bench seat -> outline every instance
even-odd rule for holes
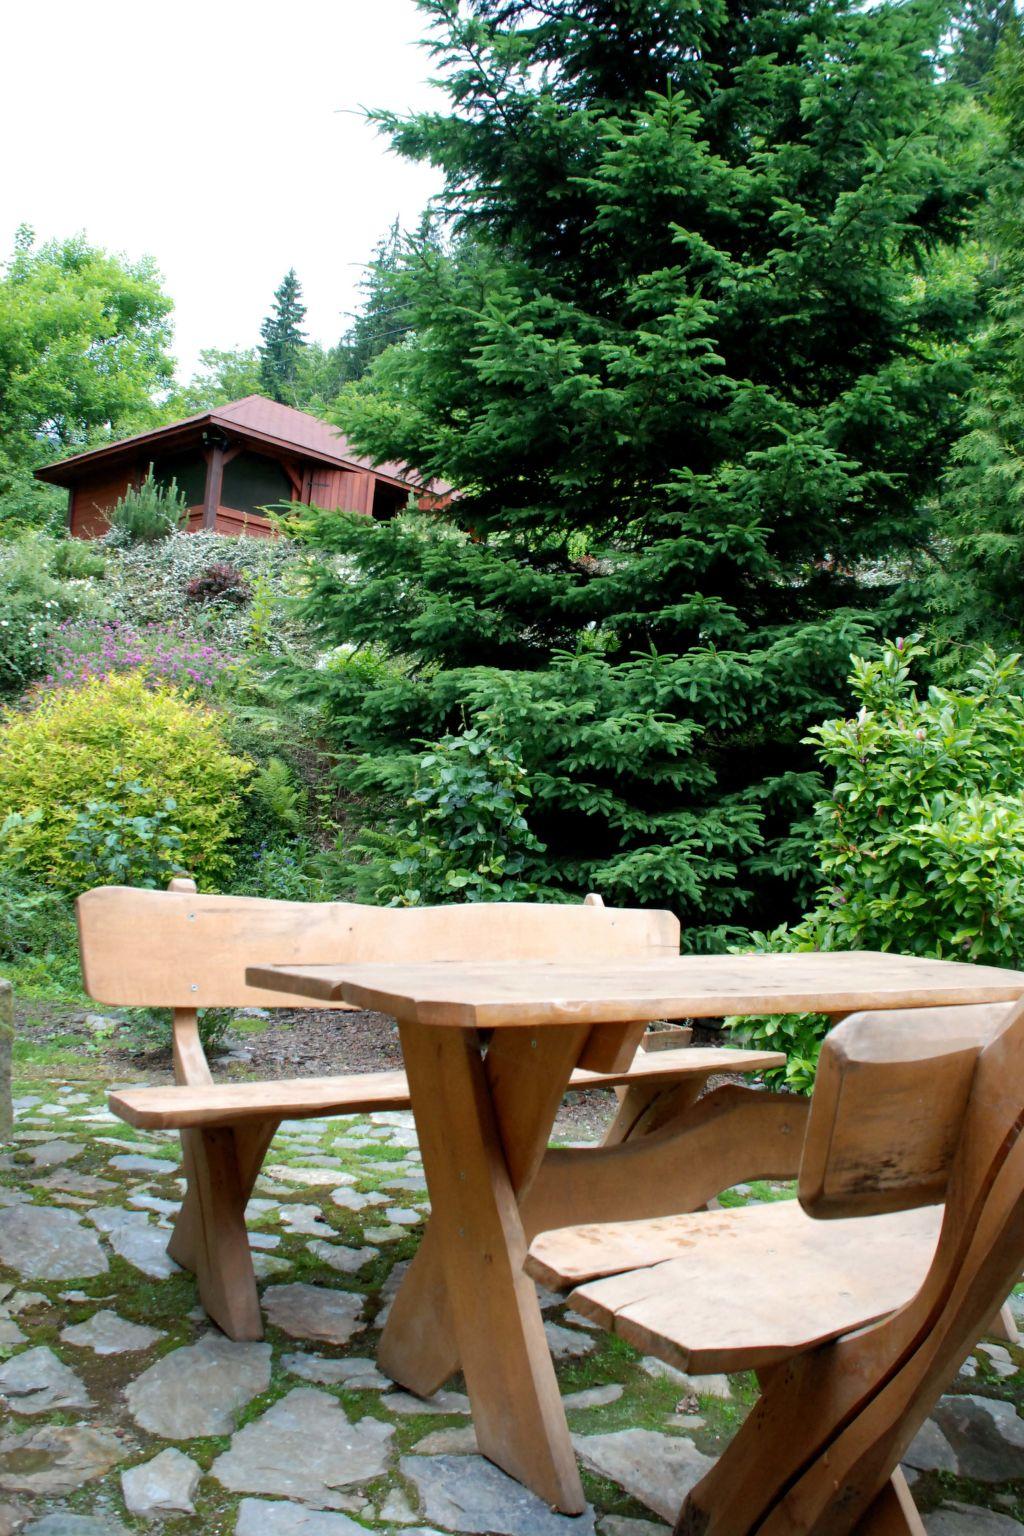
[[[565,1228],[542,1233],[533,1240],[526,1266],[532,1277],[553,1290],[576,1286],[569,1299],[574,1309],[640,1349],[692,1374],[760,1369],[840,1336],[904,1305],[918,1292],[933,1261],[942,1217],[941,1205],[867,1217],[823,1221],[810,1218],[795,1199],[755,1206],[700,1212],[652,1220]]]
[[[127,1088],[108,1095],[109,1109],[129,1124],[140,1129],[180,1129],[226,1125],[256,1119],[297,1119],[410,1108],[410,1100],[404,1070],[258,1082]],[[622,1071],[605,1073],[576,1069],[568,1087],[573,1091],[640,1084],[667,1084],[719,1074],[749,1074],[784,1065],[785,1057],[780,1053],[711,1047],[637,1052],[632,1063]]]

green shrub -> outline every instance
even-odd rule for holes
[[[81,579],[67,580],[56,574],[58,557],[66,545],[34,533],[0,546],[0,693],[20,691],[44,673],[48,663],[47,642],[59,624],[69,618],[106,618],[110,611],[103,597],[88,580]]]
[[[93,580],[102,578],[106,568],[106,560],[102,550],[92,541],[68,537],[57,542],[52,561],[52,570],[59,578],[69,580]]]
[[[166,485],[155,481],[151,466],[140,486],[130,488],[116,504],[110,514],[110,541],[126,544],[152,543],[166,538],[181,525],[187,511],[186,497],[179,492],[176,481],[172,478]]]
[[[347,893],[334,884],[332,877],[337,871],[337,865],[314,848],[306,838],[295,837],[288,840],[264,843],[257,851],[242,875],[238,885],[239,893],[268,899],[299,902],[313,902],[338,899]]]
[[[26,950],[33,929],[45,904],[50,899],[46,892],[28,878],[24,868],[24,839],[28,831],[40,818],[37,812],[25,817],[11,811],[0,822],[0,959],[10,959]]]
[[[417,758],[417,786],[402,812],[381,830],[364,828],[348,857],[365,861],[349,865],[358,899],[394,905],[530,899],[539,889],[526,877],[528,856],[544,851],[526,823],[524,812],[530,793],[517,745],[504,743],[485,725],[440,740]]]
[[[854,658],[851,685],[860,708],[854,718],[829,721],[811,731],[821,764],[833,774],[833,790],[816,808],[817,856],[824,881],[813,909],[796,927],[753,936],[762,950],[891,950],[916,955],[1022,967],[1024,958],[1024,674],[1017,654],[1001,659],[986,649],[958,689],[932,687],[919,696],[911,677],[910,664],[924,652],[917,645],[900,641],[886,646],[878,660]],[[749,1021],[740,1026],[751,1040],[791,1052],[788,1079],[799,1087],[809,1087],[826,1021],[815,1016]]]
[[[131,1051],[142,1055],[159,1054],[170,1055],[172,1043],[172,1010],[157,1008],[136,1008],[123,1011],[127,1028],[124,1037]],[[199,1009],[197,1019],[200,1042],[205,1052],[212,1055],[220,1049],[234,1020],[236,1011],[232,1008]]]
[[[178,803],[170,795],[154,805],[152,793],[136,779],[128,779],[120,769],[106,783],[106,798],[88,800],[68,833],[68,843],[82,867],[93,871],[92,880],[108,884],[132,885],[155,889],[164,887],[172,876],[186,872],[181,864],[182,834],[174,819]]]
[[[79,890],[104,878],[95,853],[69,839],[89,801],[107,801],[109,780],[137,780],[144,792],[132,797],[139,815],[150,817],[164,808],[168,796],[175,801],[174,822],[180,834],[180,863],[209,889],[223,888],[233,866],[232,844],[244,819],[244,789],[253,765],[227,750],[220,715],[166,687],[150,688],[142,672],[127,672],[84,683],[82,687],[45,694],[29,712],[9,711],[0,721],[0,803],[24,814],[38,810],[41,818],[24,837],[25,867],[65,892]]]

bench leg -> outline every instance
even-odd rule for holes
[[[459,1368],[459,1354],[443,1268],[439,1231],[429,1222],[405,1280],[394,1298],[376,1353],[378,1369],[420,1397],[431,1397]],[[422,1325],[425,1316],[431,1319],[429,1328]]]
[[[1020,1345],[1021,1337],[1012,1310],[1007,1302],[996,1312],[985,1332],[988,1336],[1015,1345]]]
[[[207,1313],[232,1340],[254,1340],[262,1337],[263,1327],[245,1220],[246,1204],[279,1121],[265,1120],[228,1127],[202,1128],[182,1133],[187,1190],[167,1251],[175,1261],[196,1274],[200,1299]]]
[[[925,1527],[914,1501],[902,1470],[897,1468],[856,1527],[853,1536],[926,1536]]]
[[[680,1116],[697,1100],[706,1085],[706,1078],[699,1077],[668,1086],[656,1083],[636,1083],[615,1090],[619,1101],[618,1110],[601,1143],[605,1147],[619,1145],[635,1137],[650,1133]]]

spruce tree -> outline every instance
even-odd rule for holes
[[[989,103],[997,134],[995,165],[980,225],[984,256],[982,287],[987,300],[985,323],[974,345],[975,379],[968,401],[967,430],[955,449],[943,500],[945,544],[944,578],[939,584],[939,607],[953,636],[970,644],[983,639],[997,646],[1018,649],[1024,644],[1024,295],[1024,23],[1017,17],[1010,22],[992,67]]]
[[[444,166],[451,250],[413,246],[388,286],[414,327],[343,400],[337,419],[366,453],[405,461],[460,488],[444,513],[409,514],[387,525],[312,513],[306,537],[337,560],[318,561],[305,611],[324,642],[383,648],[397,667],[325,670],[305,679],[345,757],[346,782],[387,795],[408,788],[419,742],[486,716],[520,746],[532,789],[531,826],[547,852],[534,856],[533,878],[570,895],[597,888],[611,901],[670,905],[682,915],[691,945],[719,945],[739,926],[779,922],[807,872],[801,828],[818,785],[805,737],[809,725],[841,709],[849,653],[896,619],[900,566],[932,533],[927,506],[957,424],[966,371],[954,347],[970,307],[931,270],[932,251],[960,237],[975,190],[963,123],[936,63],[947,16],[925,0],[860,8],[841,0],[754,0],[742,7],[675,0],[421,1],[451,103],[448,114],[380,118],[400,152]]]
[[[264,390],[270,398],[280,402],[290,403],[306,338],[301,328],[306,312],[302,299],[300,284],[293,267],[286,274],[275,293],[271,312],[263,322],[260,331],[262,343],[259,349],[260,380]]]

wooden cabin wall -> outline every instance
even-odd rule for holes
[[[109,513],[136,480],[133,469],[123,467],[116,471],[108,470],[100,476],[80,482],[71,491],[69,501],[69,530],[72,536],[84,539],[100,537],[109,528]]]

